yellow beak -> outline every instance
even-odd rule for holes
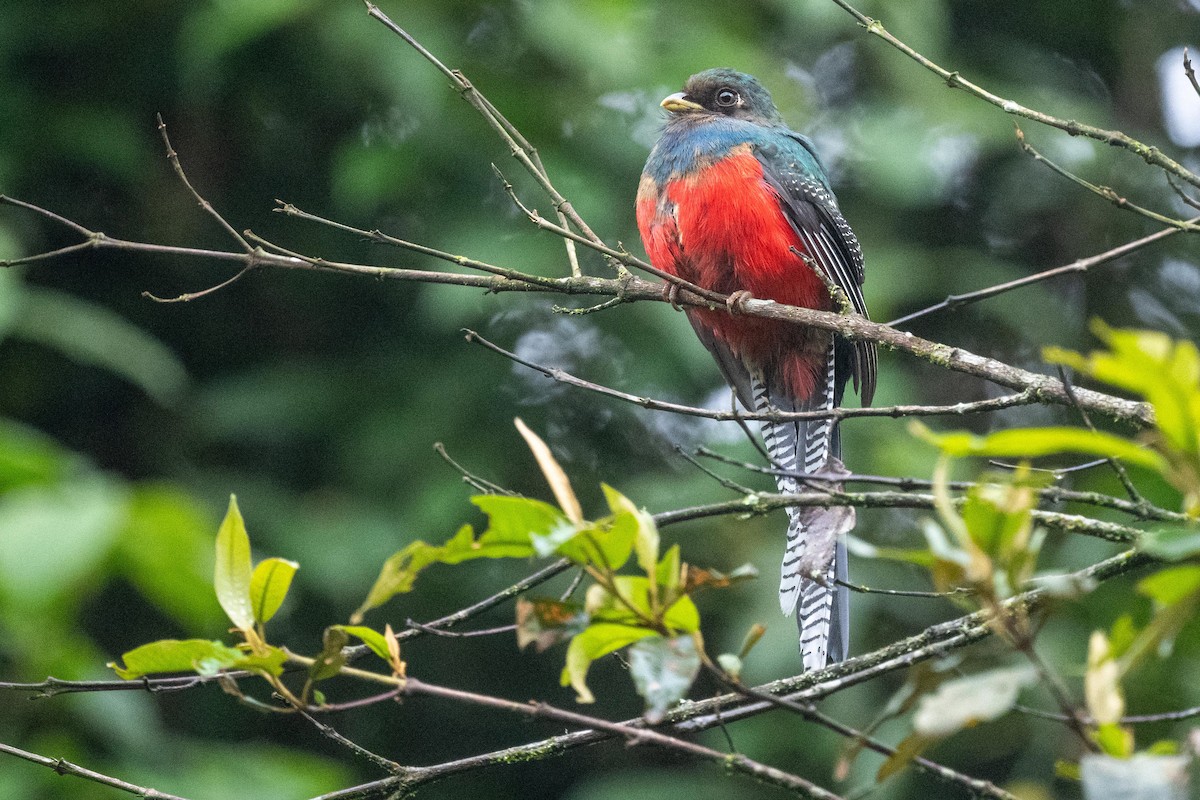
[[[703,110],[703,106],[689,99],[686,94],[682,92],[678,92],[663,99],[660,103],[661,107],[672,113],[681,113],[691,111]]]

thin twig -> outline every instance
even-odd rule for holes
[[[896,753],[896,749],[885,744],[864,733],[842,723],[821,712],[810,702],[803,702],[781,697],[742,685],[710,662],[705,664],[706,670],[728,689],[748,699],[767,703],[775,707],[793,712],[808,720],[830,729],[842,736],[859,742],[867,748],[889,757]],[[972,797],[990,797],[999,800],[1019,800],[1016,796],[987,781],[975,778],[920,756],[914,756],[911,761],[915,766],[951,784],[970,792]]]
[[[253,253],[254,248],[238,233],[192,185],[169,138],[166,125],[161,114],[156,114],[157,127],[163,142],[166,151],[166,155],[176,174],[198,205],[222,227],[228,235],[232,238],[248,253]]]
[[[867,16],[856,9],[846,0],[831,0],[837,5],[847,11],[870,33],[877,36],[927,69],[940,76],[950,88],[962,89],[1011,115],[1022,117],[1063,131],[1073,136],[1082,135],[1132,152],[1151,165],[1157,166],[1195,186],[1200,187],[1200,177],[1165,155],[1158,148],[1141,142],[1120,131],[1103,129],[1073,120],[1062,119],[1024,106],[1014,101],[997,96],[966,79],[958,72],[943,68],[888,32],[881,21]]]
[[[344,736],[328,724],[318,719],[301,707],[296,707],[297,713],[308,721],[323,735],[361,757],[373,763],[393,775],[401,775],[405,773],[405,768],[398,763],[375,753],[365,748]]]
[[[148,800],[187,800],[187,798],[159,791],[155,789],[136,785],[86,768],[61,758],[51,758],[17,748],[0,742],[0,752],[15,756],[29,762],[47,767],[60,775],[77,777],[126,792]]]
[[[462,480],[479,491],[486,494],[499,494],[509,496],[518,496],[518,494],[501,486],[474,474],[461,465],[450,456],[443,443],[435,442],[433,446],[436,453],[462,476]]]
[[[497,345],[471,329],[461,329],[467,341],[477,344],[516,363],[538,372],[558,382],[617,399],[648,409],[721,421],[787,421],[817,419],[842,419],[862,417],[877,417],[900,418],[914,416],[960,416],[993,411],[1038,403],[1036,391],[1029,389],[1018,393],[980,401],[966,402],[949,405],[906,405],[882,407],[853,408],[835,407],[831,409],[786,412],[782,411],[753,412],[733,410],[725,411],[684,405],[631,394],[580,378],[559,368],[550,367],[530,361]]]
[[[615,280],[589,276],[550,278],[507,269],[487,276],[373,266],[325,260],[284,251],[280,253],[255,252],[251,254],[157,245],[121,240],[88,231],[93,248],[228,260],[267,267],[334,272],[372,278],[479,287],[492,292],[531,291],[573,295],[602,295],[621,298],[623,302],[649,301],[664,302],[662,284],[650,282],[629,274]],[[982,378],[1021,392],[1030,391],[1039,401],[1065,405],[1071,404],[1060,381],[958,348],[924,339],[869,320],[857,314],[842,314],[786,305],[767,300],[751,299],[741,305],[740,314],[808,326],[836,332],[849,339],[874,341],[954,371]],[[1154,415],[1148,403],[1127,400],[1093,390],[1077,389],[1075,393],[1082,408],[1139,426],[1153,425]],[[677,303],[720,311],[726,306],[695,296],[683,289],[675,298]],[[247,240],[266,242],[248,232]],[[26,259],[14,259],[9,264],[24,263]]]
[[[906,491],[932,488],[933,484],[931,480],[907,477],[868,475],[855,473],[825,476],[820,473],[800,473],[792,471],[782,471],[736,459],[700,446],[696,452],[701,456],[733,465],[749,471],[772,476],[785,475],[810,484],[822,481],[849,483],[861,483],[890,486]],[[1162,508],[1147,501],[1143,504],[1096,492],[1087,492],[1068,489],[1055,485],[1050,485],[1036,490],[1045,501],[1056,503],[1076,503],[1114,509],[1139,518],[1176,522],[1190,522],[1191,518],[1186,514]],[[968,490],[979,484],[973,481],[953,481],[948,483],[949,489]],[[1057,475],[1075,471],[1077,467],[1051,470]],[[1105,459],[1099,459],[1083,467],[1097,466],[1106,463]],[[1004,466],[1015,469],[1017,465],[1005,465]]]
[[[1112,468],[1133,503],[1139,506],[1145,506],[1148,502],[1136,488],[1123,464],[1118,459],[1109,458],[1105,460]],[[1057,364],[1057,371],[1069,398],[1074,398],[1074,390],[1063,366]],[[1094,432],[1098,432],[1087,411],[1076,404],[1076,409],[1088,429]]]
[[[1066,274],[1085,273],[1093,267],[1110,262],[1180,232],[1180,228],[1172,226],[1090,257],[1023,277],[970,292],[949,295],[940,302],[890,321],[887,325],[895,327],[936,312],[959,307],[993,297],[1009,291],[1031,285]],[[1200,217],[1195,217],[1189,223],[1200,223]]]
[[[1200,225],[1186,220],[1177,219],[1164,215],[1132,202],[1120,195],[1111,187],[1094,184],[1075,174],[1048,158],[1028,143],[1021,128],[1016,127],[1016,136],[1023,151],[1058,174],[1104,199],[1121,209],[1131,211],[1159,223],[1176,227],[1183,231],[1192,232],[1200,231]]]

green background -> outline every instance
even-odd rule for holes
[[[591,514],[601,513],[600,480],[654,511],[736,497],[675,455],[675,446],[707,445],[753,460],[737,429],[649,412],[564,387],[463,341],[465,326],[524,356],[636,394],[691,403],[728,403],[715,368],[681,316],[660,303],[566,317],[551,307],[578,301],[293,271],[261,271],[194,303],[158,304],[142,297],[198,291],[232,275],[228,263],[105,250],[0,270],[0,679],[103,678],[105,661],[156,637],[220,637],[226,626],[210,587],[212,538],[230,492],[237,492],[258,556],[281,555],[303,565],[271,638],[302,652],[318,650],[322,627],[345,619],[366,593],[382,559],[413,539],[440,540],[477,517],[461,479],[432,450],[437,441],[470,470],[519,492],[550,496],[510,421],[518,414],[551,442]],[[6,2],[0,5],[0,190],[118,238],[194,247],[236,248],[182,188],[165,158],[153,115],[161,111],[193,184],[233,224],[297,251],[339,260],[424,269],[458,269],[271,212],[276,197],[335,220],[542,275],[567,270],[562,244],[518,215],[489,166],[495,161],[530,206],[553,210],[494,135],[433,67],[349,0]],[[641,253],[632,211],[638,175],[662,117],[657,102],[700,68],[730,66],[758,75],[794,127],[813,135],[867,256],[866,302],[882,322],[945,297],[1086,257],[1156,229],[1070,184],[1018,151],[1011,118],[942,82],[860,28],[832,2],[419,2],[385,3],[383,9],[452,67],[461,68],[538,148],[556,184],[602,237]],[[1173,47],[1200,41],[1196,5],[1165,0],[863,3],[899,37],[947,67],[1025,105],[1130,133],[1195,166],[1164,130],[1157,60]],[[212,686],[180,694],[100,693],[34,700],[9,692],[0,703],[0,741],[190,798],[303,798],[380,776],[298,719],[248,710]],[[1089,317],[1193,335],[1200,281],[1190,242],[1178,237],[1107,266],[911,324],[913,332],[1036,369],[1042,344],[1086,346]],[[681,798],[778,794],[709,766],[611,743],[542,763],[489,768],[421,789],[421,797]],[[764,578],[699,600],[711,652],[734,649],[753,621],[769,627],[745,674],[756,683],[797,671],[794,624],[779,617],[773,589],[784,517],[711,520],[664,530],[689,561],[728,570],[750,560]],[[406,764],[432,764],[559,733],[561,727],[421,698],[338,716],[330,722],[360,744]],[[573,707],[573,692],[558,686],[562,650],[520,653],[506,637],[419,640],[404,650],[413,674],[440,684]],[[1054,761],[1078,756],[1061,727],[1013,714],[934,749],[933,757],[1033,798],[1075,796],[1072,784],[1052,781]],[[1060,163],[1143,204],[1190,216],[1158,173],[1106,145],[1025,124],[1031,142]],[[438,617],[488,595],[532,570],[526,563],[473,563],[426,573],[415,591],[367,617],[372,624]],[[741,752],[828,784],[837,737],[777,712],[729,729]],[[846,463],[857,472],[928,477],[933,457],[897,420],[846,423]],[[1131,607],[1125,581],[1060,610],[1040,647],[1070,680],[1082,674],[1087,634]],[[996,395],[996,388],[883,352],[876,404],[954,402]],[[860,653],[958,613],[948,602],[856,596],[852,649]],[[1199,704],[1193,628],[1169,661],[1140,670],[1128,690],[1135,714]],[[125,796],[9,758],[0,765],[0,797],[59,798]],[[72,231],[12,207],[0,207],[0,259],[76,244]],[[627,674],[610,658],[594,666],[595,713],[617,719],[640,710]],[[883,546],[917,543],[921,513],[862,511],[857,535]],[[902,676],[838,694],[825,708],[854,726],[868,723]],[[1111,551],[1097,542],[1051,538],[1045,566],[1078,567]],[[927,588],[917,570],[855,561],[855,578],[884,587]],[[1030,409],[947,423],[985,429],[1072,419],[1062,412]],[[909,771],[871,796],[912,799],[950,791]],[[849,785],[868,785],[879,760],[862,757]],[[1107,472],[1067,481],[1120,493]],[[1186,729],[1159,724],[1138,733],[1141,745]],[[972,651],[981,666],[1007,657],[993,642]],[[478,620],[480,626],[509,622],[508,606]],[[582,253],[586,271],[608,275],[598,256]],[[1146,479],[1146,492],[1170,505],[1171,494]],[[331,700],[362,691],[333,683]],[[720,731],[700,738],[723,748]]]

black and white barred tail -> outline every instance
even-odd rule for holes
[[[825,573],[825,585],[801,574],[800,567],[808,541],[808,532],[803,521],[822,511],[788,507],[789,521],[779,589],[780,606],[785,616],[797,610],[801,657],[805,670],[815,670],[846,657],[848,646],[848,596],[845,589],[834,584],[835,578],[846,579],[846,553],[844,541],[839,539]],[[780,422],[763,422],[762,427],[764,442],[775,468],[785,473],[807,474],[824,472],[832,460],[839,457],[840,444],[836,424],[832,418]],[[813,397],[801,402],[775,392],[756,375],[751,378],[751,388],[755,410],[799,411],[830,410],[835,406],[836,389],[834,344],[831,340],[827,355],[823,385],[819,385]],[[792,474],[779,474],[776,482],[781,493],[795,493],[801,488],[801,482]]]

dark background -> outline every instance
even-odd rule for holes
[[[479,519],[457,474],[432,451],[438,441],[472,471],[520,492],[550,496],[510,421],[518,414],[551,442],[591,514],[599,514],[602,479],[654,511],[735,497],[675,455],[674,447],[705,443],[747,460],[756,456],[735,428],[651,413],[555,384],[463,341],[466,326],[525,356],[634,393],[691,403],[728,404],[716,370],[680,315],[657,303],[574,317],[551,311],[562,299],[300,272],[261,271],[194,303],[156,304],[140,293],[168,297],[218,284],[234,270],[220,262],[106,250],[0,270],[0,678],[105,678],[103,663],[152,638],[221,636],[226,626],[211,590],[211,540],[230,493],[236,491],[259,557],[276,554],[302,563],[292,596],[271,628],[273,641],[315,652],[323,626],[347,619],[388,555],[416,537],[434,542]],[[323,216],[526,271],[559,276],[567,270],[562,244],[518,216],[489,167],[495,161],[532,207],[553,209],[492,133],[431,66],[350,0],[7,2],[0,5],[0,190],[115,237],[188,247],[237,248],[193,202],[169,167],[154,121],[161,111],[193,184],[232,223],[292,249],[337,260],[426,269],[455,268],[271,212],[276,197]],[[539,149],[556,184],[602,237],[640,251],[632,210],[638,175],[661,118],[657,102],[700,68],[728,65],[759,76],[793,126],[814,136],[867,257],[866,301],[882,322],[957,293],[1085,258],[1156,229],[1044,169],[1017,149],[1011,118],[942,82],[861,28],[831,2],[384,3],[383,10],[481,88]],[[1195,167],[1197,100],[1170,50],[1199,41],[1195,2],[1010,1],[863,3],[899,37],[940,63],[1021,104],[1130,133]],[[101,693],[32,701],[12,692],[0,704],[0,740],[189,798],[303,798],[379,776],[297,719],[250,711],[211,686],[183,694]],[[913,332],[1034,368],[1045,343],[1086,347],[1088,318],[1194,335],[1200,287],[1191,241],[1180,236],[1107,266],[911,324]],[[487,769],[422,789],[421,797],[680,798],[777,794],[703,764],[607,744],[544,763]],[[784,517],[717,519],[664,530],[689,561],[727,570],[751,560],[764,578],[700,600],[710,651],[733,650],[752,621],[770,628],[745,674],[756,683],[796,672],[794,624],[778,616],[774,587]],[[430,764],[556,734],[562,728],[420,698],[330,720],[349,738],[405,764]],[[415,641],[405,652],[412,674],[446,685],[573,707],[573,693],[556,685],[563,652],[521,653],[504,638]],[[1054,759],[1077,756],[1059,726],[1015,714],[936,748],[933,756],[1035,800],[1077,791],[1052,779]],[[1058,162],[1147,206],[1190,217],[1158,173],[1123,151],[1024,123],[1030,141]],[[373,624],[436,617],[495,592],[533,568],[517,562],[430,569],[413,592],[367,618]],[[838,740],[779,712],[730,728],[742,752],[826,783]],[[843,426],[847,465],[860,472],[928,477],[933,455],[894,420],[856,420]],[[1146,619],[1124,582],[1061,609],[1039,646],[1072,682],[1083,673],[1087,632],[1127,609]],[[877,405],[982,399],[998,389],[883,352]],[[855,597],[853,649],[860,653],[958,613],[948,602]],[[1135,714],[1198,704],[1194,629],[1171,660],[1136,672],[1128,687]],[[9,758],[0,767],[0,798],[117,797],[121,794]],[[15,258],[79,242],[70,230],[18,209],[0,206],[0,258]],[[594,666],[595,713],[615,718],[639,711],[630,680],[611,658]],[[918,544],[920,514],[863,511],[856,535],[882,546]],[[826,709],[855,726],[867,724],[902,678],[896,676],[830,699]],[[1051,537],[1043,566],[1076,567],[1108,554],[1100,543]],[[918,571],[856,559],[855,578],[884,587],[927,588]],[[1031,409],[937,424],[981,429],[1072,419],[1064,412]],[[925,798],[943,788],[910,771],[871,796]],[[1192,128],[1167,129],[1163,92],[1192,117]],[[1120,492],[1107,472],[1073,479],[1074,484]],[[973,651],[981,666],[1007,657],[994,642]],[[1164,725],[1140,730],[1139,745],[1183,731]],[[865,756],[850,783],[867,784],[879,761]],[[582,253],[585,270],[608,275],[599,257]],[[481,626],[508,622],[508,606],[483,617]],[[1170,505],[1171,495],[1147,480],[1146,492]],[[331,700],[362,691],[332,684]]]

